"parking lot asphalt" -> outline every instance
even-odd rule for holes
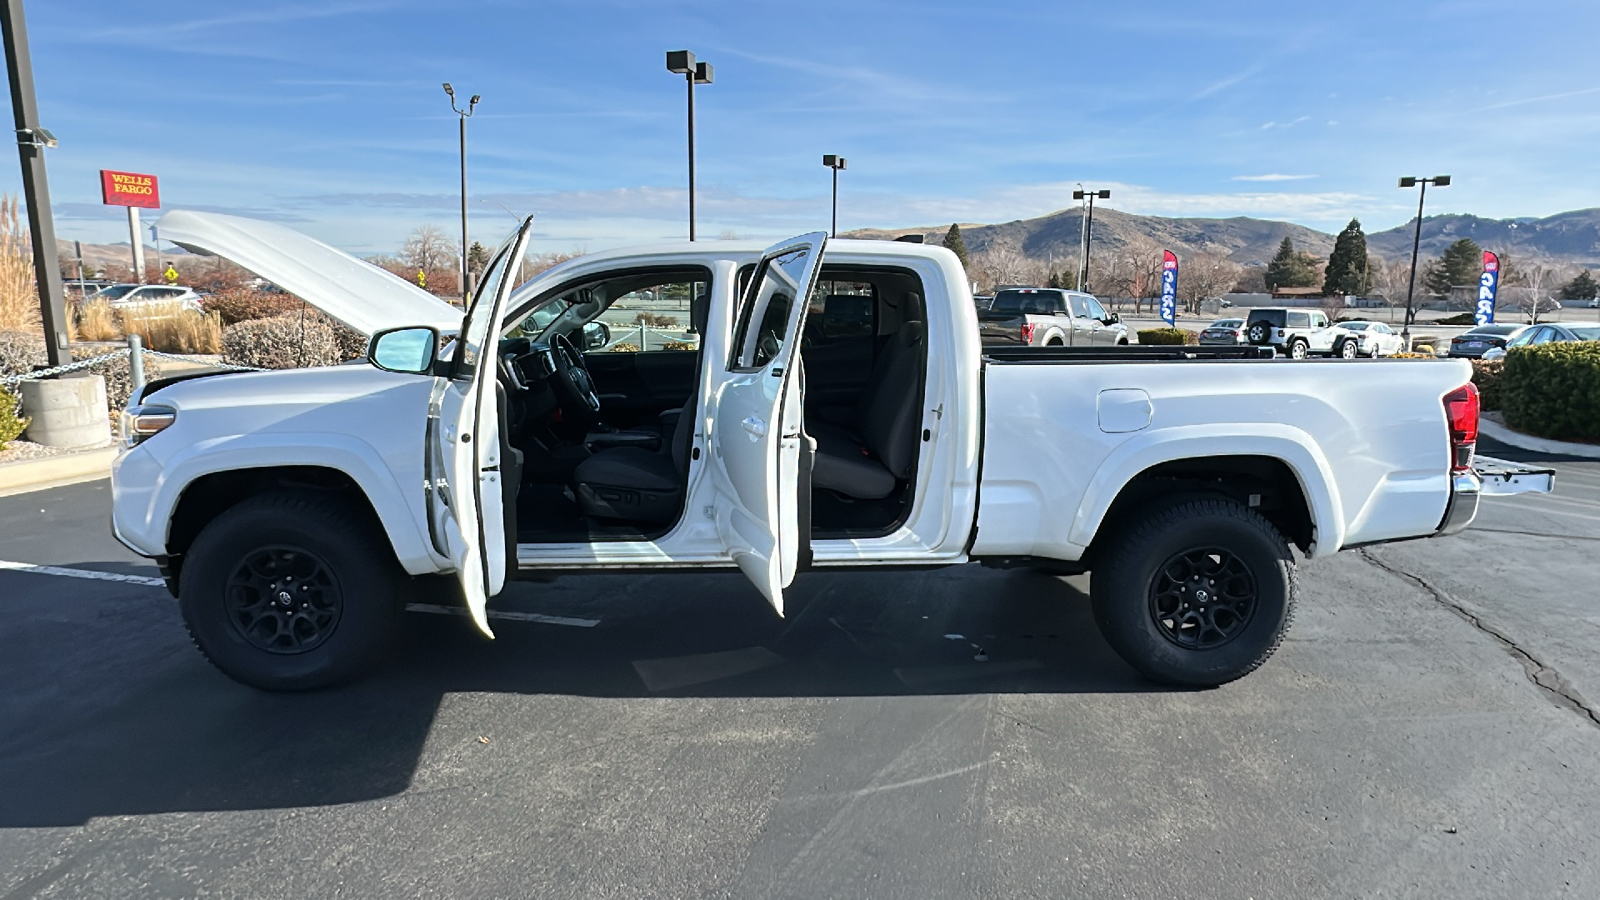
[[[1559,485],[1551,497],[1490,500],[1472,529],[1456,537],[1374,547],[1305,563],[1298,617],[1283,650],[1258,673],[1214,691],[1170,691],[1140,679],[1102,643],[1086,607],[1087,579],[967,567],[921,573],[803,574],[791,591],[805,608],[785,622],[737,575],[567,578],[512,586],[498,610],[559,616],[565,624],[502,617],[490,643],[455,616],[411,613],[393,662],[355,685],[312,694],[269,695],[229,682],[196,653],[152,567],[110,539],[105,481],[0,499],[0,898],[169,896],[906,897],[1594,896],[1600,889],[1600,718],[1600,462],[1554,459]],[[1543,458],[1486,444],[1497,456]]]

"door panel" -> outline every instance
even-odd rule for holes
[[[781,243],[769,250],[758,268],[735,332],[735,349],[714,400],[710,444],[716,464],[711,467],[711,481],[719,497],[715,509],[716,528],[729,555],[781,615],[783,610],[782,589],[792,580],[806,535],[800,535],[799,484],[802,405],[798,347],[810,292],[826,240],[824,233],[814,233]]]
[[[486,618],[486,601],[504,587],[508,565],[505,503],[515,501],[516,484],[504,484],[502,470],[497,352],[503,309],[514,285],[505,273],[519,271],[531,222],[531,217],[492,259],[458,337],[450,374],[438,392],[439,423],[430,436],[429,458],[443,462],[443,472],[430,472],[430,480],[444,481],[430,493],[432,520],[438,523],[448,556],[453,561],[472,620],[486,636],[494,637]]]
[[[633,424],[654,422],[660,412],[682,407],[696,387],[699,354],[693,351],[675,350],[637,352],[596,352],[584,354],[584,358],[602,402],[602,411],[608,423],[625,427]]]

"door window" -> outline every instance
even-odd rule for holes
[[[1085,296],[1084,301],[1088,310],[1089,317],[1100,321],[1104,321],[1109,318],[1102,305],[1098,303],[1097,299],[1091,296]]]
[[[471,381],[487,341],[498,337],[489,335],[493,317],[485,312],[491,307],[505,275],[505,258],[517,236],[513,236],[490,263],[481,280],[479,288],[456,348],[456,363],[453,378],[458,381]]]
[[[1541,327],[1535,333],[1528,343],[1533,344],[1542,344],[1552,342],[1556,336],[1554,329],[1547,327]]]
[[[1084,298],[1080,295],[1069,295],[1070,306],[1072,315],[1077,318],[1090,318],[1090,313]]]
[[[810,259],[812,251],[810,247],[793,250],[765,262],[754,285],[752,299],[743,305],[738,330],[738,340],[730,368],[745,371],[759,369],[781,353],[789,337],[787,333],[793,307]]]
[[[1287,316],[1287,328],[1309,328],[1310,316],[1307,312],[1290,312]]]

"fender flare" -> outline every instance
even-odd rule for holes
[[[150,493],[150,521],[168,522],[164,541],[169,541],[172,516],[187,488],[206,475],[248,469],[302,466],[332,469],[349,477],[371,504],[402,568],[412,575],[438,572],[449,566],[433,552],[427,534],[418,527],[419,508],[413,507],[376,448],[354,436],[323,432],[268,432],[212,438],[189,445],[172,455],[162,466],[159,485]]]
[[[1343,510],[1330,465],[1318,445],[1304,431],[1278,423],[1230,424],[1182,426],[1145,431],[1120,445],[1101,465],[1092,478],[1075,515],[1068,540],[1079,546],[1090,545],[1114,502],[1138,475],[1159,464],[1181,460],[1225,456],[1264,456],[1282,461],[1296,475],[1311,517],[1313,538],[1308,557],[1335,552],[1342,546],[1345,530]]]

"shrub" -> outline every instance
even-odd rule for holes
[[[116,341],[124,336],[119,324],[119,318],[106,300],[83,303],[77,310],[76,325],[76,339],[87,341]]]
[[[1435,324],[1444,325],[1477,325],[1475,314],[1471,312],[1464,312],[1437,320]]]
[[[318,317],[324,320],[333,331],[339,362],[365,358],[368,350],[369,340],[368,336],[347,327],[317,312]]]
[[[1472,380],[1477,386],[1479,391],[1481,408],[1485,410],[1498,410],[1502,408],[1503,400],[1503,384],[1504,360],[1472,360],[1473,373]]]
[[[232,364],[268,369],[278,369],[334,365],[342,361],[337,337],[333,328],[324,317],[298,314],[244,321],[225,328],[222,333],[221,348],[224,361]]]
[[[1515,348],[1504,359],[1500,401],[1507,425],[1522,431],[1547,438],[1573,440],[1600,440],[1600,342],[1567,342]]]
[[[42,334],[38,332],[18,331],[0,331],[0,375],[15,375],[26,374],[38,366],[43,366],[47,360]]]
[[[37,325],[39,318],[39,300],[35,289],[30,237],[26,225],[20,221],[18,203],[16,197],[0,196],[0,329],[19,329]]]
[[[1175,345],[1198,344],[1200,339],[1198,333],[1184,329],[1172,328],[1158,328],[1137,331],[1138,342],[1142,344],[1155,345]]]
[[[1391,359],[1438,359],[1437,355],[1431,352],[1400,352],[1384,358]]]
[[[640,345],[629,342],[620,342],[609,346],[608,350],[612,352],[640,352]]]
[[[663,314],[648,312],[641,312],[636,315],[635,323],[655,328],[676,328],[679,323],[677,318]]]
[[[246,321],[271,318],[300,313],[305,304],[294,296],[282,293],[270,293],[241,288],[236,288],[205,297],[203,303],[206,310],[218,314],[224,327]]]
[[[29,420],[20,416],[20,405],[18,399],[4,389],[0,387],[0,450],[6,449],[10,442],[20,436],[27,426]]]
[[[213,312],[201,312],[172,303],[124,311],[121,316],[124,334],[139,334],[146,347],[163,352],[179,354],[214,354],[220,352],[222,324],[219,315]]]
[[[114,423],[119,413],[129,402],[132,392],[131,367],[127,356],[123,355],[90,366],[85,371],[102,376],[105,381],[109,411]],[[155,357],[144,356],[144,372],[147,383],[163,376],[163,367]],[[95,348],[75,347],[72,352],[74,359],[85,359],[102,354]]]

